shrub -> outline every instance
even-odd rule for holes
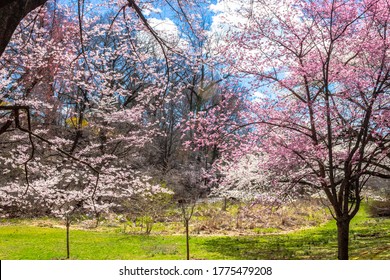
[[[388,195],[385,200],[381,201],[373,201],[368,204],[368,211],[371,217],[390,217],[390,195]]]

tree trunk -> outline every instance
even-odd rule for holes
[[[100,212],[96,214],[96,219],[95,228],[97,228],[98,227],[101,214]]]
[[[228,198],[224,197],[224,203],[223,201],[222,211],[226,211],[227,209],[227,199]]]
[[[190,260],[190,255],[189,240],[189,220],[185,220],[186,234],[186,246],[187,256],[187,260]]]
[[[66,241],[67,255],[67,259],[71,258],[70,257],[70,242],[69,238],[70,226],[70,221],[68,217],[66,220]]]
[[[4,0],[0,2],[0,56],[1,56],[9,42],[15,30],[20,22],[25,16],[36,8],[42,5],[48,1],[46,0]]]
[[[337,221],[338,239],[338,259],[341,260],[348,260],[349,258],[349,233],[350,219],[341,219]]]

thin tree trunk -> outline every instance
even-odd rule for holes
[[[224,197],[223,208],[222,206],[222,211],[226,211],[227,209],[227,199],[228,198]]]
[[[350,219],[342,219],[338,221],[337,220],[338,240],[338,259],[341,260],[348,260],[349,258],[349,233]]]
[[[185,204],[185,201],[181,200],[179,200],[179,203],[182,211],[183,219],[186,231],[186,242],[187,260],[191,259],[190,258],[189,237],[189,221],[190,221],[193,214],[194,209],[195,205],[195,201],[190,202],[193,204],[190,207],[190,209],[187,208]]]
[[[190,260],[190,255],[189,240],[189,221],[187,220],[185,220],[186,234],[186,246],[187,256],[187,260]]]
[[[68,217],[66,220],[66,241],[67,255],[67,259],[71,258],[70,257],[70,242],[69,238],[70,226],[70,221]]]
[[[101,213],[97,213],[96,215],[96,219],[95,228],[97,228],[99,224],[99,218],[100,220]]]

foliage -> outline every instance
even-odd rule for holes
[[[84,119],[80,119],[76,117],[72,117],[65,120],[65,121],[68,126],[72,128],[83,128],[87,126],[88,126],[88,121]]]

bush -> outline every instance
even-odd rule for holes
[[[390,217],[390,196],[389,196],[385,199],[387,200],[379,201],[372,201],[368,206],[368,211],[371,217]]]

